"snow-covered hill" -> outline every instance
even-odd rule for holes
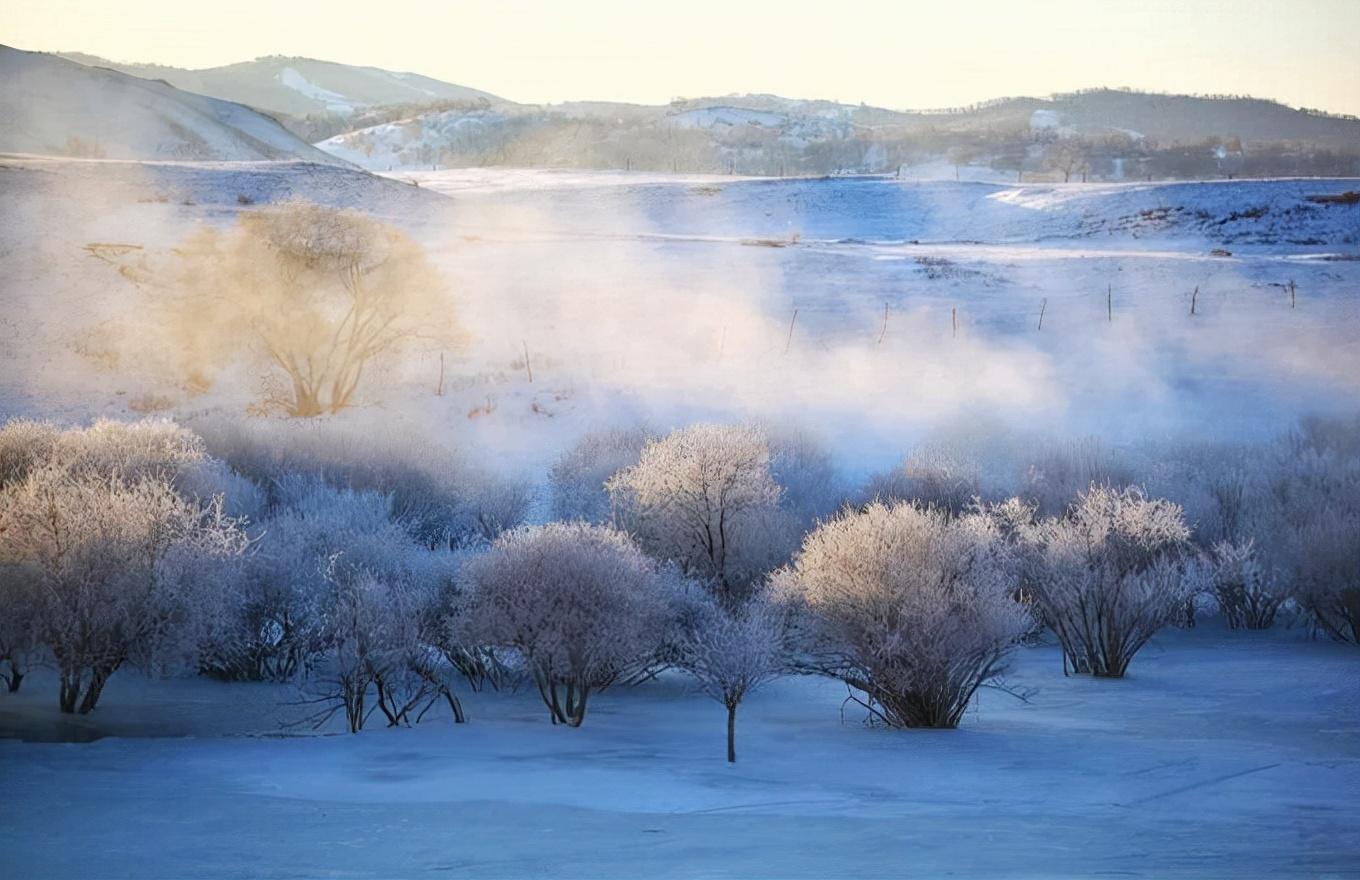
[[[269,112],[299,116],[311,114],[349,114],[363,108],[410,104],[423,104],[445,100],[500,100],[489,93],[416,74],[295,57],[271,56],[225,66],[192,70],[158,65],[123,63],[77,53],[66,53],[64,57],[85,64],[112,69],[138,77],[164,81],[180,89],[253,106]]]
[[[120,159],[261,160],[295,159],[334,164],[339,160],[309,145],[282,127],[275,119],[243,105],[185,92],[163,82],[145,80],[112,70],[88,67],[54,55],[0,47],[0,151]]]

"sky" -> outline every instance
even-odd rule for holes
[[[529,103],[584,99],[663,103],[673,98],[759,92],[907,109],[960,106],[999,96],[1032,95],[1103,86],[1192,93],[1249,94],[1300,106],[1360,115],[1360,0],[1017,0],[808,2],[752,0],[558,0],[470,0],[230,0],[0,0],[0,43],[26,49],[86,52],[119,61],[206,68],[275,53],[412,71]]]

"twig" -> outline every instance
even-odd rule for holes
[[[531,363],[526,341],[522,340],[522,344],[524,353],[524,359],[529,383],[533,384],[533,376]]]
[[[882,328],[880,335],[877,340],[877,344],[881,345],[885,336],[887,328],[889,313],[889,304],[885,302],[884,313]]]
[[[790,347],[795,325],[799,310],[795,308],[792,315],[786,343],[785,354],[788,354]]]
[[[1192,316],[1196,315],[1197,297],[1199,288],[1197,284],[1192,294],[1192,300],[1190,314]]]
[[[1037,329],[1041,331],[1046,308],[1047,300],[1045,297],[1041,303],[1041,308],[1038,320]]]

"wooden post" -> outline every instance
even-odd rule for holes
[[[1112,285],[1107,288],[1107,321],[1112,323]]]
[[[792,315],[786,343],[785,353],[787,356],[791,345],[791,341],[797,316],[798,316],[798,308],[795,308]]]
[[[881,345],[885,336],[888,322],[889,312],[889,304],[885,302],[883,322],[881,331],[877,341],[877,344]]]
[[[1041,310],[1039,316],[1037,329],[1041,331],[1042,329],[1042,324],[1046,309],[1047,300],[1045,297],[1041,303]]]
[[[1192,294],[1192,300],[1190,312],[1190,316],[1194,316],[1196,312],[1198,289],[1198,284]]]
[[[522,344],[523,348],[525,365],[528,376],[529,383],[533,384],[533,373],[526,341],[522,340]]]
[[[1291,279],[1289,283],[1289,287],[1291,300],[1291,309],[1294,309],[1296,304],[1296,283]]]

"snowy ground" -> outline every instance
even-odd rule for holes
[[[40,739],[109,737],[82,743],[0,741],[0,785],[11,808],[0,828],[0,855],[9,877],[144,878],[200,876],[743,877],[1360,877],[1360,655],[1349,647],[1306,640],[1298,630],[1266,634],[1225,632],[1212,620],[1194,631],[1165,633],[1140,654],[1123,682],[1063,677],[1055,648],[1021,649],[1011,683],[1036,690],[1027,703],[987,690],[957,732],[907,732],[868,728],[851,706],[842,714],[843,687],[814,679],[787,679],[752,697],[740,714],[736,766],[723,761],[723,713],[678,678],[601,695],[581,729],[553,728],[532,694],[468,696],[465,727],[440,717],[410,729],[372,729],[357,735],[279,736],[288,689],[115,677],[97,714],[58,731],[53,682],[36,674],[20,696],[0,695],[0,732]]]

